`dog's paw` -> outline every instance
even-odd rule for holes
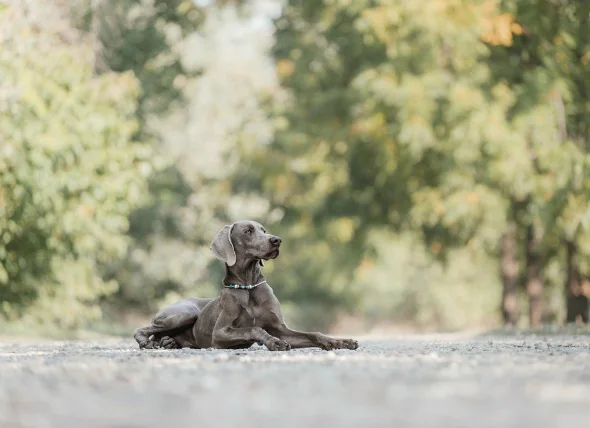
[[[156,348],[156,344],[154,341],[150,340],[148,340],[144,341],[138,342],[140,350],[141,349],[154,349]]]
[[[341,340],[343,347],[342,345],[341,349],[357,350],[359,345],[357,340],[351,339],[344,339],[342,340]]]
[[[320,345],[323,350],[347,349],[354,350],[358,349],[358,341],[351,339],[332,339],[322,342]]]
[[[178,349],[179,347],[175,340],[169,336],[165,336],[160,339],[158,346],[159,348],[168,349]]]
[[[291,348],[290,344],[284,341],[279,339],[273,338],[274,339],[269,341],[264,345],[271,351],[287,351],[291,349]]]
[[[322,350],[330,351],[331,350],[336,349],[336,341],[326,340],[328,341],[322,341],[319,345]]]

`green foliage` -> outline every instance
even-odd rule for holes
[[[421,244],[420,240],[410,234],[395,235],[385,230],[376,230],[369,238],[376,248],[376,255],[361,262],[355,278],[355,286],[363,290],[363,297],[356,309],[357,314],[367,321],[369,327],[381,324],[411,324],[416,327],[424,329],[440,328],[449,329],[462,329],[480,325],[493,326],[498,323],[498,304],[502,288],[497,275],[497,268],[495,260],[474,246],[465,247],[449,251],[447,263],[441,263]]]
[[[186,70],[181,60],[182,42],[186,36],[196,30],[203,19],[202,10],[198,8],[189,0],[84,0],[76,3],[72,9],[72,16],[79,27],[93,34],[100,47],[95,54],[97,63],[100,68],[117,72],[133,71],[142,86],[139,100],[138,115],[144,121],[153,113],[166,113],[172,104],[181,100],[183,87],[192,73]]]
[[[143,95],[142,102],[148,114],[141,123],[141,135],[151,135],[162,167],[150,177],[150,198],[146,205],[135,211],[130,218],[130,233],[133,243],[125,257],[108,267],[107,278],[117,278],[122,287],[106,303],[117,311],[131,308],[150,314],[161,305],[188,295],[208,296],[217,294],[224,267],[211,255],[209,244],[215,233],[227,222],[262,215],[268,203],[261,198],[234,196],[229,191],[228,179],[237,161],[234,148],[244,139],[251,138],[261,141],[269,138],[270,128],[259,97],[266,96],[277,86],[267,52],[272,40],[272,29],[252,26],[253,15],[267,13],[258,11],[256,2],[236,6],[230,1],[199,9],[190,2],[179,2],[178,8],[167,1],[141,2],[145,7],[138,8],[138,2],[129,2],[119,20],[113,20],[111,25],[122,26],[112,32],[123,35],[121,40],[111,40],[109,32],[102,38],[102,51],[110,67],[138,68]],[[156,81],[169,73],[175,74],[173,87],[166,83],[162,87],[181,91],[162,94],[144,72],[156,62],[162,66],[153,70],[153,77]],[[129,48],[133,44],[141,46],[141,54],[148,58],[145,63],[135,63],[121,47]],[[165,38],[167,45],[161,44],[156,52],[153,37]],[[112,11],[100,7],[99,11],[109,22]],[[156,58],[174,58],[174,67],[167,62],[159,63]],[[136,25],[138,17],[155,25]],[[180,8],[184,14],[167,13]],[[161,105],[163,112],[148,106]],[[235,85],[227,82],[241,82]]]
[[[116,291],[116,283],[103,281],[99,273],[99,266],[124,253],[126,248],[127,215],[143,198],[145,177],[149,171],[149,150],[131,139],[137,128],[135,117],[138,88],[136,79],[130,74],[105,73],[99,76],[93,75],[93,58],[83,37],[60,20],[53,4],[32,12],[23,4],[9,7],[0,16],[4,35],[0,57],[0,226],[3,235],[0,244],[0,297],[2,314],[10,317],[26,315],[31,320],[70,327],[81,321],[98,316],[97,298]],[[56,18],[46,26],[40,17],[44,12]]]
[[[447,246],[479,240],[481,245],[493,246],[498,238],[503,219],[504,202],[495,190],[478,183],[486,158],[486,133],[500,140],[496,125],[490,118],[502,122],[506,101],[501,90],[496,94],[485,92],[488,74],[484,60],[488,50],[480,39],[478,8],[458,8],[456,2],[433,6],[431,2],[407,2],[397,5],[382,1],[373,6],[327,1],[304,5],[292,1],[276,24],[278,29],[275,50],[278,72],[291,98],[276,110],[278,128],[272,144],[245,153],[247,167],[237,175],[237,188],[259,188],[283,214],[278,227],[295,247],[308,249],[299,256],[306,261],[291,267],[281,265],[281,271],[291,272],[283,281],[284,290],[295,290],[289,297],[302,300],[314,290],[321,290],[335,300],[324,299],[328,305],[340,305],[358,296],[351,287],[351,280],[359,263],[367,253],[367,243],[383,245],[375,240],[367,241],[367,232],[374,227],[386,226],[395,230],[420,230],[435,253],[441,253]]]
[[[279,17],[276,1],[194,2],[187,0],[84,0],[63,9],[60,2],[4,1],[0,14],[0,296],[4,315],[57,320],[67,327],[99,314],[96,299],[102,295],[102,309],[154,311],[161,304],[189,294],[215,295],[223,267],[209,255],[209,241],[220,226],[240,218],[256,218],[284,239],[283,256],[264,268],[292,323],[305,328],[325,328],[344,310],[374,322],[407,322],[424,327],[461,328],[495,321],[501,293],[500,240],[510,223],[516,225],[516,257],[524,269],[528,230],[540,237],[534,248],[541,260],[547,320],[560,319],[566,266],[564,241],[576,244],[575,267],[585,276],[590,275],[590,187],[585,177],[590,171],[589,141],[590,121],[590,2],[543,0],[286,1]]]
[[[101,266],[104,278],[118,282],[120,286],[114,294],[103,300],[103,308],[110,312],[134,308],[153,312],[164,298],[173,298],[186,291],[183,286],[206,274],[206,264],[198,262],[204,242],[194,240],[198,230],[191,230],[184,220],[188,210],[187,201],[192,191],[179,171],[172,165],[170,155],[157,148],[162,145],[161,119],[176,107],[183,106],[185,86],[190,79],[198,74],[199,70],[187,70],[182,61],[183,46],[187,37],[197,29],[203,20],[203,11],[187,0],[162,1],[122,0],[79,1],[70,11],[73,22],[94,39],[96,64],[100,70],[108,70],[112,73],[133,73],[138,80],[139,94],[135,118],[139,121],[135,135],[152,145],[153,163],[158,168],[149,176],[149,198],[128,217],[130,246],[127,251],[110,263]]]
[[[443,275],[460,278],[456,248],[466,248],[484,258],[497,258],[498,243],[512,212],[517,209],[519,226],[533,225],[541,236],[543,262],[550,265],[554,256],[562,256],[560,237],[581,240],[587,205],[581,177],[587,166],[587,139],[585,94],[589,69],[583,65],[587,54],[587,6],[577,2],[511,2],[483,1],[344,2],[327,0],[310,3],[289,2],[277,23],[275,54],[278,72],[289,99],[274,110],[277,128],[272,144],[244,151],[247,166],[237,174],[236,189],[260,189],[283,215],[279,226],[290,240],[305,236],[308,249],[328,247],[331,251],[308,250],[306,268],[299,267],[292,277],[300,277],[304,271],[329,273],[312,285],[298,288],[302,298],[314,286],[334,294],[332,284],[342,275],[346,297],[353,289],[350,279],[360,261],[371,257],[370,246],[379,254],[387,237],[367,239],[369,230],[382,227],[399,232],[413,231],[431,255],[447,261],[445,273],[425,270],[423,282],[440,283]],[[432,299],[408,318],[418,321],[445,299],[432,293],[419,294]],[[499,284],[499,266],[489,271],[489,284]],[[375,272],[394,272],[382,258]],[[482,314],[487,312],[475,310],[477,298],[472,294],[472,302],[464,307]],[[408,279],[402,288],[411,295],[415,282]],[[451,327],[468,323],[446,319],[440,322]],[[390,299],[404,302],[391,291]]]

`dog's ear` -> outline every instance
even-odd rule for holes
[[[229,266],[233,266],[236,262],[236,255],[234,247],[231,241],[231,232],[234,225],[227,225],[217,233],[211,244],[210,248],[215,257],[225,262]]]

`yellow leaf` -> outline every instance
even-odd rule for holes
[[[523,32],[522,26],[515,22],[512,22],[511,27],[512,33],[516,35],[521,35]]]
[[[479,197],[477,193],[473,192],[469,192],[466,196],[466,200],[470,203],[474,204],[479,202]]]
[[[179,4],[177,8],[177,12],[180,14],[185,14],[190,10],[192,9],[193,5],[191,1],[186,0]]]
[[[513,42],[513,34],[518,35],[522,33],[522,28],[518,23],[514,22],[514,17],[510,14],[499,14],[483,20],[484,31],[481,37],[484,42],[494,45],[511,46]]]
[[[344,217],[337,220],[333,221],[328,225],[328,229],[331,236],[338,241],[342,243],[349,242],[352,237],[354,233],[354,220],[348,217]]]
[[[437,254],[439,254],[443,249],[443,245],[439,242],[435,242],[431,245],[431,249],[432,253]]]
[[[281,78],[286,78],[290,76],[294,73],[295,69],[295,66],[293,61],[287,59],[283,59],[278,61],[276,65],[277,73]]]

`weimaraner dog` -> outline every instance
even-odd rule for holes
[[[149,326],[137,329],[133,335],[141,348],[217,348],[232,349],[247,348],[256,343],[266,346],[270,351],[284,351],[294,348],[319,347],[326,350],[339,349],[358,349],[358,341],[351,339],[336,339],[320,333],[299,332],[288,328],[283,319],[280,304],[261,271],[263,261],[278,258],[281,241],[280,237],[268,234],[262,225],[253,221],[241,221],[228,225],[218,232],[211,245],[212,253],[225,263],[224,287],[218,298],[188,298],[164,308],[157,313]]]

